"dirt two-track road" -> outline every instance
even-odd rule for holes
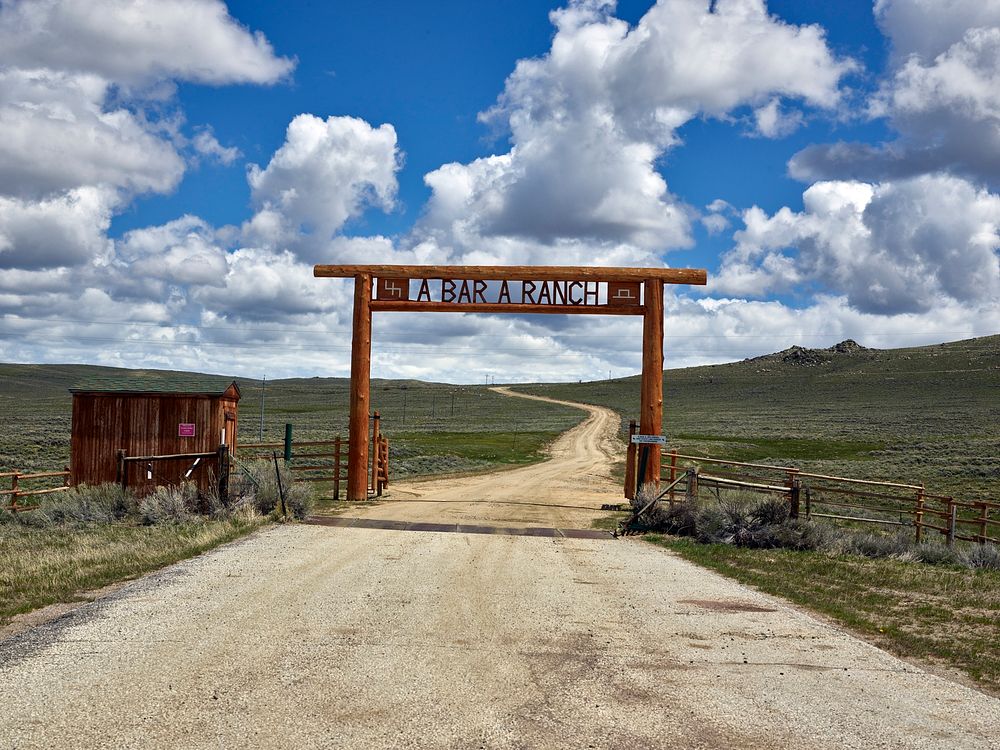
[[[855,748],[1000,748],[1000,701],[922,671],[781,602],[699,569],[644,541],[520,535],[519,527],[582,528],[601,502],[615,501],[616,489],[608,478],[617,418],[590,406],[590,418],[555,443],[552,462],[503,473],[393,487],[395,501],[348,514],[370,524],[378,518],[405,530],[294,524],[272,529],[144,578],[63,618],[0,643],[0,748]],[[507,534],[462,533],[462,525],[507,527]],[[455,531],[411,531],[409,524],[454,524]]]

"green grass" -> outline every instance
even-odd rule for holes
[[[491,467],[506,465],[524,465],[544,460],[544,448],[560,434],[555,431],[508,432],[442,432],[404,432],[393,436],[392,443],[394,468],[403,470],[404,475],[417,475],[438,473],[450,466]]]
[[[645,539],[674,551],[687,560],[830,617],[899,656],[916,659],[935,665],[959,668],[984,689],[1000,695],[1000,572],[930,565],[922,563],[782,550],[755,550],[652,535]]]
[[[580,422],[584,415],[579,409],[503,396],[483,386],[459,386],[412,381],[375,379],[372,383],[372,409],[382,413],[381,430],[390,439],[394,478],[438,472],[466,471],[538,459],[534,454],[542,442]],[[67,389],[80,380],[98,377],[124,377],[131,373],[167,377],[171,373],[75,365],[24,365],[0,364],[0,467],[0,472],[15,469],[26,471],[60,470],[69,463],[71,397]],[[263,442],[282,442],[286,423],[292,423],[294,440],[325,440],[347,435],[349,403],[349,381],[342,378],[299,378],[267,382],[265,392]],[[237,378],[243,397],[240,404],[238,441],[243,444],[259,441],[261,382]],[[416,435],[431,436],[438,433],[497,434],[495,450],[485,437],[478,449],[474,439],[466,439],[473,447],[452,449],[447,440],[415,440]],[[410,473],[412,455],[427,456],[425,449],[440,450],[440,468],[427,459],[419,459]],[[410,435],[415,453],[397,455],[397,436]],[[485,455],[494,452],[496,461]]]
[[[772,438],[754,437],[750,440],[739,437],[701,434],[681,433],[672,437],[678,442],[720,444],[714,450],[724,452],[725,457],[740,461],[760,461],[772,456],[784,456],[795,461],[812,460],[826,460],[849,461],[868,460],[872,458],[872,453],[884,449],[886,444],[879,442],[806,438]]]
[[[134,577],[198,554],[247,534],[260,526],[263,521],[235,518],[221,521],[206,521],[173,525],[141,526],[122,524],[95,525],[84,528],[31,528],[0,524],[0,625],[15,615],[54,603],[82,600],[80,593]]]
[[[936,345],[894,350],[865,349],[848,353],[818,352],[811,365],[781,353],[735,363],[665,371],[663,432],[681,453],[799,466],[803,471],[924,484],[932,491],[969,500],[1000,499],[1000,433],[995,426],[1000,423],[1000,335]],[[625,423],[639,415],[639,379],[634,377],[608,381],[517,386],[526,392],[605,406],[617,411]],[[669,367],[672,343],[668,335],[664,356]]]

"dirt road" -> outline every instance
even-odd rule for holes
[[[0,748],[707,748],[998,748],[1000,701],[923,672],[789,606],[693,566],[641,540],[548,538],[290,525],[269,530],[132,583],[120,591],[54,622],[0,643]],[[610,480],[591,476],[556,492],[551,474],[603,443],[615,425],[598,409],[585,424],[556,444],[553,464],[461,481],[461,494],[451,495],[452,482],[414,485],[415,501],[366,509],[368,516],[398,512],[400,518],[471,518],[498,523],[561,525],[581,518]],[[533,484],[547,476],[551,512],[523,502],[539,496],[541,486],[520,486],[516,476]],[[610,450],[573,471],[608,465]],[[489,498],[481,508],[470,504],[477,497]]]
[[[557,438],[549,448],[550,461],[493,474],[393,484],[390,491],[393,502],[349,514],[358,517],[425,522],[465,524],[484,524],[507,527],[534,526],[589,528],[591,520],[599,515],[601,503],[622,502],[620,486],[611,479],[613,464],[621,452],[621,443],[615,438],[621,420],[616,413],[603,407],[571,403],[518,393],[499,387],[492,390],[514,397],[563,404],[582,409],[589,414],[584,421]]]

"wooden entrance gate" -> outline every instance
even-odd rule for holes
[[[354,293],[347,500],[367,499],[368,425],[370,406],[371,312],[436,312],[642,315],[643,329],[640,431],[646,435],[660,435],[662,427],[663,327],[663,284],[706,284],[707,272],[702,269],[676,269],[571,267],[342,265],[315,265],[314,277],[355,278]],[[657,482],[660,474],[659,451],[653,451],[644,471],[643,481]]]

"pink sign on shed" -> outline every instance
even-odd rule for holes
[[[194,437],[196,434],[194,423],[179,423],[178,428],[178,437]]]

